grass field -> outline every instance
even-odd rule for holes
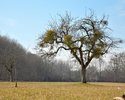
[[[55,82],[20,82],[18,83],[18,87],[16,88],[14,87],[14,83],[5,82],[1,82],[0,85],[0,100],[113,100],[111,99],[115,96],[121,96],[125,90],[125,84],[119,83],[89,83],[85,84],[79,83],[71,83],[61,82],[63,83]]]

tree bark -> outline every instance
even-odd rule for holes
[[[86,78],[86,67],[83,67],[82,65],[81,70],[81,82],[83,83],[87,83]]]

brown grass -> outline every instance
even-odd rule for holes
[[[1,82],[0,85],[0,100],[112,100],[113,97],[117,96],[121,96],[125,90],[125,84],[121,83],[90,83],[86,84],[78,83],[71,83],[61,82],[63,83],[57,82],[19,82],[17,88],[14,87],[14,83],[5,82]]]

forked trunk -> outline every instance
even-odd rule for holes
[[[87,82],[86,79],[86,68],[82,66],[81,69],[81,81],[82,83],[86,83]]]

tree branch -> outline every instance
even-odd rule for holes
[[[61,47],[57,48],[57,50],[53,52],[49,52],[48,54],[48,52],[42,53],[44,54],[40,57],[48,56],[46,57],[56,56],[54,55],[58,53],[60,49],[69,50],[71,49],[67,48],[63,47],[65,46],[59,46]]]

